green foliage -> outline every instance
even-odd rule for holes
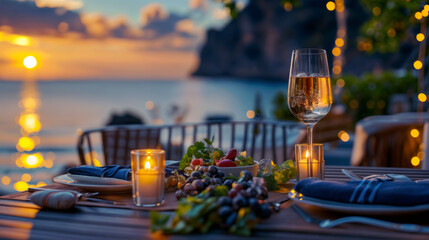
[[[297,121],[297,117],[296,119],[293,114],[290,111],[287,102],[287,96],[282,92],[278,92],[275,96],[273,101],[274,107],[274,117],[279,120],[290,120]]]
[[[277,183],[272,172],[263,173],[261,177],[265,179],[267,189],[270,191],[274,190],[278,190],[279,188]]]
[[[366,74],[360,78],[348,75],[343,77],[345,84],[342,96],[342,102],[346,105],[348,113],[352,116],[355,122],[368,116],[387,114],[387,109],[390,96],[394,94],[403,94],[417,92],[418,87],[417,84],[417,78],[413,76],[408,72],[405,76],[399,77],[390,72],[385,72],[378,76],[371,74]]]
[[[362,37],[361,41],[366,42],[367,46],[364,50],[371,52],[377,51],[383,53],[396,51],[403,40],[408,37],[410,28],[415,26],[418,22],[414,17],[414,13],[420,10],[421,1],[403,1],[381,0],[373,1],[375,0],[361,0],[362,5],[370,12],[372,13],[372,17],[361,26]]]
[[[231,17],[232,18],[236,18],[238,16],[239,10],[237,6],[237,2],[234,0],[214,0],[217,2],[222,2],[226,10],[227,8]]]
[[[215,160],[219,159],[224,156],[225,156],[224,152],[220,149],[218,148],[214,148],[212,145],[214,140],[214,136],[211,140],[206,138],[203,140],[206,142],[207,146],[202,142],[198,141],[194,143],[194,145],[189,146],[187,151],[186,153],[182,158],[180,162],[180,166],[179,168],[180,170],[184,170],[191,163],[192,159],[197,158],[202,158],[207,165],[212,165],[214,161]]]
[[[180,201],[174,216],[164,214],[154,211],[150,212],[151,226],[151,231],[155,232],[159,231],[165,234],[187,234],[195,232],[200,233],[206,233],[213,227],[219,226],[222,222],[217,213],[219,207],[217,203],[219,197],[224,196],[228,194],[228,189],[224,186],[218,186],[214,189],[217,197],[210,197],[209,194],[201,194],[196,197],[188,197]],[[240,208],[236,221],[229,227],[228,232],[235,235],[247,236],[251,236],[251,230],[258,220],[250,208]]]
[[[246,166],[253,165],[254,163],[253,158],[249,156],[245,157],[241,155],[240,155],[236,158],[240,160],[240,162],[239,166]]]
[[[264,178],[266,182],[268,190],[278,190],[278,184],[283,184],[287,183],[291,179],[296,178],[297,174],[296,168],[292,160],[288,160],[284,162],[279,166],[271,163],[271,161],[265,160],[261,160],[258,175]]]
[[[195,155],[195,158],[203,158],[204,154],[204,150],[205,148],[204,143],[200,142],[197,142],[193,145],[189,146],[187,151],[185,155],[183,156],[181,162],[180,160],[180,165],[179,169],[182,170],[189,165],[194,157]]]

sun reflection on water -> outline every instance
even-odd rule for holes
[[[17,152],[14,156],[15,162],[17,167],[26,169],[43,167],[48,168],[52,168],[54,163],[55,155],[54,153],[47,153],[45,158],[41,151],[37,151],[37,147],[40,143],[40,138],[38,135],[42,128],[42,124],[38,113],[41,103],[39,96],[39,91],[37,86],[37,82],[33,79],[31,74],[28,75],[31,76],[22,83],[21,98],[18,104],[22,112],[16,117],[16,122],[20,127],[20,135],[16,145]],[[1,180],[2,185],[7,185],[11,184],[16,191],[26,191],[28,187],[43,186],[47,183],[38,180],[36,175],[33,176],[28,173],[23,173],[19,179],[12,179],[8,176],[4,176]],[[34,68],[38,61],[33,62],[34,59],[26,57],[27,61],[23,62],[26,68]],[[24,45],[24,39],[20,40]],[[35,70],[27,70],[31,72]]]

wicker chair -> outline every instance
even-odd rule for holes
[[[145,125],[132,125],[110,126],[97,129],[87,130],[80,133],[77,146],[79,156],[81,164],[96,165],[104,165],[119,164],[124,165],[130,163],[130,149],[149,148],[164,149],[166,152],[166,159],[176,160],[180,160],[188,147],[196,141],[201,141],[205,138],[212,138],[214,135],[214,146],[218,146],[224,149],[234,147],[241,151],[246,150],[248,154],[256,159],[270,158],[276,163],[280,163],[293,157],[293,153],[292,148],[295,143],[302,141],[305,134],[303,125],[297,122],[281,121],[253,121],[249,122],[212,122],[189,124],[153,126]]]

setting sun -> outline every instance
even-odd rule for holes
[[[33,56],[28,56],[24,58],[23,63],[26,68],[31,69],[35,67],[37,65],[37,61],[35,57]]]

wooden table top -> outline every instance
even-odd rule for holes
[[[120,208],[113,206],[80,205],[69,211],[57,211],[41,209],[27,200],[15,197],[26,193],[19,195],[13,194],[0,197],[0,239],[170,239],[219,239],[238,239],[243,237],[228,235],[218,229],[203,236],[198,234],[166,236],[150,233],[150,227],[149,212],[143,210]],[[289,205],[293,204],[289,201],[282,205],[280,213],[274,213],[270,219],[262,221],[255,227],[251,238],[312,239],[360,239],[364,238],[373,239],[429,239],[429,234],[416,234],[392,231],[379,228],[356,224],[346,224],[330,229],[322,229],[318,225],[305,222]],[[341,173],[342,168],[350,169],[363,176],[388,173],[404,174],[415,180],[429,178],[429,170],[404,169],[396,168],[353,167],[335,166],[326,166],[325,178],[331,180],[345,181],[350,180]],[[426,212],[418,215],[397,217],[383,218],[387,220],[406,223],[414,223],[429,226],[429,219]],[[314,208],[306,208],[307,212],[316,217],[334,219],[344,216],[339,214]]]

